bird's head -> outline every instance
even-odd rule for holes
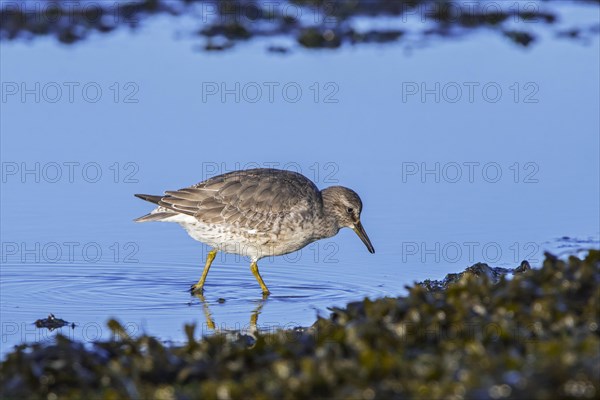
[[[350,189],[340,186],[332,186],[323,190],[322,193],[325,211],[334,218],[337,224],[338,228],[348,227],[355,231],[356,233],[366,246],[370,253],[374,253],[375,251],[361,223],[360,218],[362,210],[362,202],[357,193]]]

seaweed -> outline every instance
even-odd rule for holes
[[[360,301],[333,310],[328,318],[319,318],[310,328],[254,333],[255,340],[249,341],[219,333],[200,339],[195,338],[195,325],[184,326],[188,339],[185,345],[166,345],[150,335],[130,337],[115,319],[107,323],[117,339],[86,346],[59,335],[54,344],[27,344],[16,347],[1,364],[0,391],[1,398],[157,398],[161,399],[216,398],[475,398],[479,399],[520,398],[597,398],[600,391],[600,332],[598,314],[600,303],[600,251],[591,249],[583,260],[573,256],[564,261],[548,253],[541,268],[501,271],[479,264],[458,275],[450,277],[443,288],[417,284],[409,287],[407,296]]]

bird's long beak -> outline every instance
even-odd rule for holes
[[[371,242],[360,221],[353,227],[353,229],[366,246],[369,252],[373,254],[375,253],[374,247],[371,243]]]

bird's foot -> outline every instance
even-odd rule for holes
[[[192,295],[196,295],[198,294],[202,295],[204,291],[203,286],[202,286],[197,283],[192,285],[191,286],[189,290]]]

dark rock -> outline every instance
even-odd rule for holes
[[[39,319],[34,322],[35,326],[39,328],[46,328],[52,331],[54,330],[70,324],[69,322],[59,318],[56,318],[53,314],[49,314],[48,318]],[[74,328],[75,324],[72,324],[73,329]]]

